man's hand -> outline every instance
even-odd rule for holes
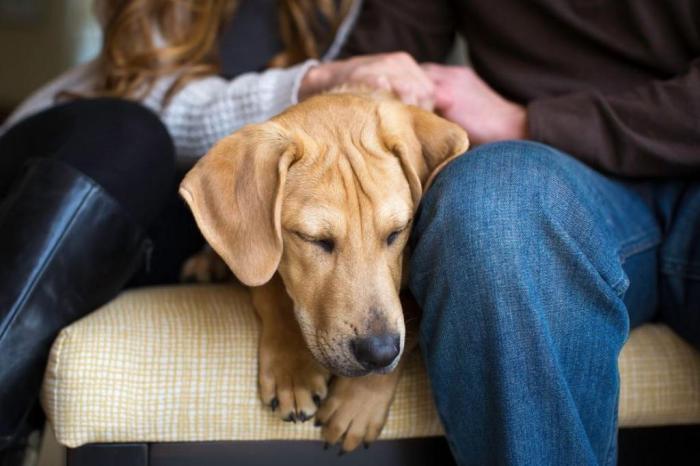
[[[446,66],[435,64],[423,64],[422,68],[435,84],[435,111],[442,116],[460,125],[466,130],[473,145],[477,145],[495,141],[511,139],[525,139],[527,135],[527,113],[525,107],[505,99],[488,86],[471,68],[460,66]]]
[[[302,81],[298,99],[302,100],[310,96],[343,84],[355,84],[393,93],[405,103],[419,106],[428,110],[433,110],[434,94],[434,86],[432,81],[409,54],[401,52],[360,56],[348,59],[325,63],[310,69],[304,77]]]

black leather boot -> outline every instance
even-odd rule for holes
[[[150,244],[145,233],[111,196],[92,180],[72,167],[54,159],[35,159],[24,175],[15,184],[10,193],[0,204],[0,449],[10,444],[33,405],[39,392],[48,353],[55,337],[62,328],[108,301],[117,294],[142,263]]]

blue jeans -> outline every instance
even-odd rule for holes
[[[446,166],[426,195],[416,220],[412,240],[410,288],[423,310],[420,340],[437,405],[453,453],[459,465],[607,465],[615,463],[619,381],[617,360],[630,328],[658,316],[681,335],[700,348],[700,182],[661,181],[633,182],[610,178],[545,145],[529,142],[506,142],[481,146]]]

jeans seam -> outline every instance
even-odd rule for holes
[[[616,398],[615,407],[612,415],[611,424],[613,424],[606,451],[606,465],[614,465],[616,461],[617,455],[612,455],[618,450],[614,446],[617,438],[618,422],[619,399],[620,395],[620,387],[618,382],[618,387]],[[619,374],[618,376],[618,380],[619,382]]]
[[[627,240],[618,247],[618,256],[623,263],[632,256],[645,251],[661,243],[661,236],[655,232],[645,232]]]
[[[678,266],[670,267],[665,264],[661,268],[661,272],[665,275],[672,275],[678,277],[689,278],[693,280],[700,280],[700,273],[693,272],[688,270],[688,267]]]
[[[661,243],[660,235],[654,232],[648,232],[636,236],[623,243],[618,249],[617,255],[621,265],[622,265],[631,257],[646,251]],[[628,277],[622,269],[622,275],[610,285],[615,291],[619,295],[625,292],[628,285]]]
[[[700,265],[698,265],[681,261],[665,259],[666,260],[662,260],[661,272],[666,275],[682,276],[682,277],[700,281],[700,271],[697,272],[693,269],[700,268]]]

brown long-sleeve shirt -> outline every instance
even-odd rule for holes
[[[473,66],[480,76],[505,97],[527,105],[529,133],[531,138],[554,146],[605,172],[632,177],[694,177],[700,174],[700,0],[365,0],[358,22],[343,51],[344,55],[405,50],[421,61],[439,61],[445,58],[457,30],[466,37]]]

